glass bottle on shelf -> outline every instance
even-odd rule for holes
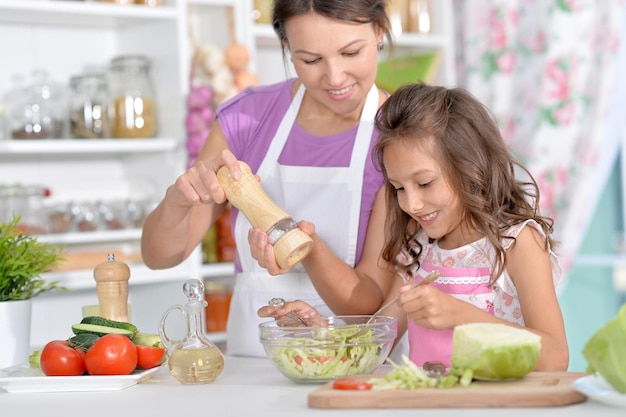
[[[74,138],[105,138],[110,136],[109,121],[108,115],[109,97],[107,83],[105,74],[97,73],[87,73],[79,75],[70,78],[69,108],[70,135]]]
[[[426,34],[431,32],[431,21],[430,0],[409,0],[409,8],[408,31],[420,34]]]
[[[15,87],[9,92],[8,107],[8,127],[11,139],[46,139],[59,138],[63,136],[65,114],[62,102],[63,91],[61,86],[50,82],[47,72],[39,69],[32,72],[32,81],[29,85],[21,86],[17,83]]]
[[[207,332],[220,332],[226,330],[231,300],[232,298],[232,291],[231,287],[228,283],[216,280],[205,279],[205,300],[207,303],[205,310],[205,323]]]
[[[150,72],[151,64],[147,57],[139,55],[128,55],[115,57],[111,62],[110,90],[112,99],[112,135],[116,138],[145,138],[154,137],[157,132],[157,113],[154,90]]]
[[[394,0],[389,2],[387,8],[387,14],[389,18],[391,25],[391,29],[394,36],[397,37],[403,33],[408,31],[408,22],[409,0]]]
[[[50,188],[35,184],[15,184],[13,185],[0,185],[0,223],[7,223],[15,217],[20,217],[17,227],[25,232],[35,234],[43,234],[48,233],[48,220],[46,212],[44,208],[44,199],[51,195]]]

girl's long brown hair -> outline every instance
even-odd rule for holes
[[[463,206],[462,226],[474,228],[487,237],[496,250],[496,256],[491,275],[492,283],[504,272],[506,256],[502,241],[505,237],[502,233],[511,226],[531,219],[536,220],[547,236],[546,247],[555,247],[552,239],[553,219],[541,215],[539,208],[539,188],[529,171],[512,156],[502,137],[494,118],[485,106],[464,89],[431,86],[419,83],[404,86],[394,92],[378,111],[376,126],[381,135],[372,156],[382,169],[387,180],[387,174],[383,162],[384,149],[391,143],[403,141],[408,145],[422,147],[428,141],[434,144],[434,153],[443,168],[444,175],[460,198]],[[386,183],[386,199],[389,212],[386,223],[386,241],[383,251],[383,258],[401,271],[409,272],[415,267],[419,267],[419,256],[423,248],[413,239],[420,228],[419,224],[399,207],[394,187]],[[410,265],[400,264],[397,258],[402,251],[406,251],[414,257]]]

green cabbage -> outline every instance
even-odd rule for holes
[[[534,369],[539,359],[541,351],[541,337],[527,330],[513,327],[504,324],[488,323],[471,323],[455,327],[453,334],[453,340],[451,360],[451,368],[458,373],[464,373],[471,369],[473,373],[473,379],[483,380],[521,379]]]
[[[620,309],[616,317],[612,319],[596,332],[589,340],[583,348],[583,355],[587,359],[589,367],[587,371],[590,373],[599,373],[613,388],[622,393],[626,393],[626,303]]]

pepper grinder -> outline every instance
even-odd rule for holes
[[[247,164],[239,160],[242,178],[238,181],[233,180],[228,170],[225,166],[219,169],[217,173],[218,180],[224,189],[227,199],[242,212],[251,224],[264,230],[268,235],[268,241],[274,248],[276,259],[281,268],[290,268],[302,260],[310,253],[313,243],[312,239],[300,229],[292,217],[271,200],[265,192]]]
[[[112,254],[108,254],[107,261],[96,266],[93,273],[96,284],[97,293],[99,301],[99,316],[116,321],[129,322],[128,315],[128,283],[130,276],[130,270],[127,264],[115,260],[115,256]]]

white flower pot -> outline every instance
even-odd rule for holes
[[[29,300],[7,301],[0,302],[0,369],[27,362],[31,347],[30,346],[31,314],[32,304],[32,300],[28,299]]]

